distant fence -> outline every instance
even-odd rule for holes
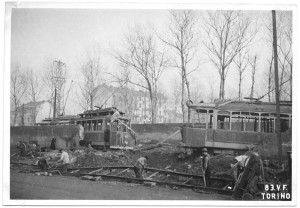
[[[27,142],[32,141],[37,141],[41,147],[50,147],[51,139],[56,137],[56,144],[57,148],[71,148],[79,145],[79,140],[82,134],[83,128],[77,125],[56,126],[19,126],[10,128],[10,142],[11,146],[15,146],[21,141]]]

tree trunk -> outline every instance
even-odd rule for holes
[[[93,99],[94,99],[92,94],[91,96],[90,94],[90,110],[93,110]]]
[[[254,76],[252,76],[252,81],[250,94],[250,98],[253,98],[254,88]]]
[[[182,123],[186,122],[185,121],[185,111],[184,106],[185,108],[184,103],[184,95],[185,97],[184,88],[184,79],[182,76],[182,82],[181,91],[182,89],[181,98],[181,102],[182,116]]]
[[[271,101],[271,88],[272,78],[271,80],[272,76],[271,77],[272,73],[272,69],[273,59],[273,55],[270,63],[268,78],[268,99],[270,103]]]
[[[226,68],[222,67],[221,72],[221,79],[220,86],[219,99],[223,100],[225,96],[225,88],[224,90],[225,82],[225,69]]]
[[[32,121],[34,126],[35,122],[36,124],[37,111],[36,100],[34,97],[33,102],[34,102],[33,115],[33,121]]]
[[[148,91],[152,94],[150,94],[151,110],[151,122],[152,124],[156,123],[155,112],[155,98],[153,96],[151,91],[150,90]]]
[[[22,109],[22,114],[21,125],[24,126],[25,124],[25,111],[24,104],[23,102]]]
[[[255,79],[256,67],[256,59],[257,59],[255,55],[254,60],[252,67],[252,81],[250,94],[250,98],[253,98],[254,92]]]
[[[191,98],[191,95],[190,90],[189,83],[186,76],[185,76],[187,91],[188,95],[188,99],[190,102]],[[191,111],[189,107],[188,110],[188,123],[190,123]]]
[[[182,75],[182,97],[181,101],[182,113],[183,123],[185,123],[185,110],[184,95],[185,97],[184,89],[185,75],[184,60],[183,53],[183,49],[181,49],[181,66],[182,72],[181,77]]]
[[[293,65],[291,63],[290,65],[290,101],[292,101],[292,69]]]
[[[14,116],[13,126],[16,126],[16,122],[18,113],[18,108],[16,104],[15,103],[15,107],[14,111],[15,109]]]
[[[238,96],[240,101],[242,96],[241,93],[241,89],[242,77],[242,73],[240,68],[239,79],[239,87]]]

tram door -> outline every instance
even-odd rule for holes
[[[106,145],[110,145],[110,131],[111,133],[110,129],[111,125],[110,126],[110,121],[107,121],[105,118],[104,120],[104,128],[103,126],[104,130],[104,141],[105,145],[104,143],[105,147]]]
[[[116,121],[112,121],[110,127],[111,125],[110,131],[111,129],[110,134],[110,146],[117,146],[117,136],[118,126],[118,122]]]

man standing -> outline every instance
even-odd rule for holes
[[[62,164],[62,173],[67,173],[67,167],[69,163],[70,165],[70,161],[69,156],[66,150],[65,149],[61,149],[63,150],[60,150],[61,154],[61,156],[59,160],[56,162],[59,163],[61,162]]]
[[[136,178],[143,179],[143,174],[144,168],[148,159],[150,159],[146,156],[142,157],[140,157],[135,163],[134,167],[134,171],[136,176]]]
[[[241,156],[236,156],[233,163],[230,164],[231,168],[232,168],[233,176],[236,182],[238,180],[240,175],[241,175],[244,170],[244,169],[247,164],[249,157],[246,155],[239,155]]]
[[[207,148],[203,148],[202,151],[203,158],[202,159],[202,164],[203,174],[205,178],[205,182],[207,187],[209,187],[211,185],[210,176],[211,173],[210,168],[209,162],[210,156],[207,151]]]
[[[56,148],[56,138],[52,138],[50,148],[51,150],[55,150]]]

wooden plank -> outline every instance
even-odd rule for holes
[[[147,177],[146,178],[146,179],[150,179],[159,173],[159,171],[156,172]]]
[[[183,183],[184,184],[188,183],[192,178],[193,180],[193,177],[190,177],[188,180]]]
[[[81,170],[79,169],[75,170],[70,172],[72,173],[76,173]]]
[[[129,170],[129,168],[126,169],[114,175],[116,176],[121,174]]]
[[[92,174],[102,170],[104,169],[102,168],[95,170],[88,173],[88,174]]]

